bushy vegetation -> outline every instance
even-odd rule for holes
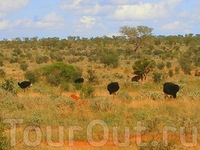
[[[11,40],[6,40],[0,41],[1,52],[0,57],[0,66],[6,66],[1,68],[0,73],[1,86],[0,93],[0,114],[5,118],[23,118],[24,122],[17,131],[19,133],[17,139],[23,139],[23,135],[19,129],[24,128],[28,125],[33,125],[40,128],[45,131],[45,125],[51,125],[55,127],[59,125],[66,127],[73,125],[82,127],[85,129],[90,121],[95,119],[100,118],[108,125],[109,129],[117,126],[118,130],[118,138],[121,143],[124,139],[124,130],[126,126],[133,130],[139,120],[147,129],[141,134],[148,137],[145,141],[148,145],[144,147],[132,146],[131,149],[176,149],[180,146],[179,135],[179,130],[173,133],[175,140],[170,140],[168,146],[163,147],[162,143],[162,139],[151,139],[155,136],[162,133],[164,126],[172,126],[178,129],[183,126],[190,129],[191,125],[199,128],[199,108],[200,90],[199,77],[194,77],[194,71],[199,69],[200,63],[200,36],[197,36],[189,34],[184,36],[152,36],[153,29],[145,26],[131,27],[125,26],[119,29],[122,36],[87,38],[83,38],[70,36],[65,39],[60,39],[57,37],[37,39],[37,37]],[[167,81],[175,82],[183,87],[178,93],[177,100],[170,102],[164,99],[162,88],[162,84]],[[34,83],[30,90],[26,92],[17,90],[17,80],[29,80]],[[120,88],[116,95],[109,95],[106,88],[107,83],[117,80],[120,84]],[[5,133],[7,138],[9,126],[0,131],[0,145],[8,142],[3,133]],[[130,82],[133,74],[141,76],[147,75],[147,79],[139,82]],[[86,140],[86,134],[81,131],[77,131],[74,136],[75,140]],[[95,139],[101,140],[102,130],[97,128],[93,134]],[[84,77],[84,83],[75,84],[74,80],[80,77]],[[29,149],[21,143],[12,149]],[[136,136],[135,132],[130,133],[131,138]],[[72,93],[77,96],[77,99],[71,96]],[[113,137],[112,129],[109,137]],[[56,135],[52,137],[57,141]],[[64,134],[67,135],[68,131],[67,129]],[[38,149],[43,148],[39,144]],[[183,145],[180,149],[184,149]],[[188,134],[192,133],[187,131]]]
[[[10,148],[10,143],[7,137],[3,134],[4,130],[3,124],[1,122],[0,124],[0,150],[9,150]]]
[[[107,54],[103,55],[100,59],[100,62],[104,64],[105,68],[107,66],[111,66],[110,65],[114,68],[118,67],[119,63],[118,55],[114,54]]]
[[[10,79],[5,79],[1,86],[1,88],[5,90],[6,91],[11,92],[9,93],[16,94],[17,93],[15,87],[15,80],[12,78],[8,78]]]
[[[6,76],[6,72],[2,69],[0,69],[0,78],[4,78]]]
[[[72,82],[70,83],[74,82],[75,79],[81,76],[81,69],[80,69],[77,67],[75,67],[71,65],[66,64],[61,62],[56,62],[58,63],[54,63],[51,65],[46,66],[42,68],[42,75],[46,77],[46,81],[51,84],[55,86],[57,86],[63,83],[67,83]]]

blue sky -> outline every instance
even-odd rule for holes
[[[121,26],[126,26],[135,27],[142,25],[153,28],[153,35],[176,35],[180,34],[184,35],[189,33],[200,34],[200,0],[0,0],[0,40],[5,39],[31,37],[45,38],[52,37],[66,38],[69,36],[77,36],[91,38],[89,37],[120,35],[119,30]]]

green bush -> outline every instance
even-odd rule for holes
[[[36,59],[36,63],[40,64],[43,63],[47,63],[49,59],[47,56],[37,56]]]
[[[134,74],[141,76],[145,73],[145,70],[147,67],[154,68],[156,64],[154,60],[144,59],[139,59],[141,60],[137,60],[132,67],[133,68]]]
[[[188,75],[192,74],[190,73],[192,69],[191,64],[192,63],[189,57],[181,56],[183,57],[180,57],[178,61],[179,61],[179,64],[182,70],[185,74],[190,74]]]
[[[69,65],[62,62],[58,62],[56,63],[55,63],[51,65],[46,66],[42,68],[43,75],[46,77],[46,81],[51,84],[55,86],[57,86],[61,84],[62,83],[66,82],[66,83],[70,82],[74,82],[75,79],[81,76],[82,72],[80,68],[72,66],[73,65]]]
[[[163,70],[165,66],[164,62],[161,62],[157,64],[157,68],[161,70]]]
[[[119,63],[119,60],[118,55],[112,54],[107,54],[103,55],[100,59],[100,62],[104,64],[106,68],[106,66],[108,66],[112,65],[113,69],[114,68],[118,67]]]
[[[88,75],[88,81],[90,82],[92,82],[95,83],[93,82],[98,83],[98,78],[96,74],[95,70],[93,70],[90,68],[89,67],[87,71]]]
[[[74,83],[74,85],[76,89],[76,90],[80,90],[82,87],[82,83]]]
[[[18,58],[16,57],[12,57],[10,60],[11,65],[13,63],[17,63],[18,62]]]
[[[14,94],[16,94],[17,93],[14,86],[15,82],[14,84],[14,79],[12,78],[8,79],[5,79],[4,83],[1,85],[1,88],[5,90]]]
[[[157,83],[161,82],[162,78],[162,73],[154,72],[153,75],[153,80],[156,84]]]
[[[29,71],[31,70],[27,71],[26,71],[24,75],[26,79],[27,79],[32,83],[33,83],[37,82],[40,76],[40,72],[37,70]]]
[[[24,62],[20,64],[20,69],[23,69],[21,70],[26,71],[28,67],[28,64],[25,62]]]
[[[14,49],[13,52],[18,55],[21,55],[22,53],[22,51],[18,48],[19,49]]]
[[[90,85],[86,85],[84,86],[83,86],[80,93],[80,97],[83,98],[93,98],[94,96],[94,88]]]
[[[168,69],[171,68],[172,64],[171,66],[171,62],[166,62],[166,66]]]

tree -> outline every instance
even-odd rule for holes
[[[135,44],[135,47],[133,51],[136,52],[140,46],[141,47],[143,45],[147,44],[147,42],[149,38],[152,34],[153,28],[150,28],[146,26],[138,26],[135,28],[136,27],[123,26],[121,27],[119,32],[124,35],[128,37],[129,40]]]
[[[136,61],[132,67],[134,71],[134,75],[135,74],[141,77],[142,81],[144,79],[146,79],[147,74],[154,68],[156,64],[154,60],[143,59],[139,59],[141,60]]]

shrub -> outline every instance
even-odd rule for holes
[[[165,66],[164,62],[161,62],[157,64],[157,68],[161,70],[163,70]]]
[[[154,72],[153,75],[153,80],[156,84],[157,83],[161,82],[162,78],[162,74],[157,72]]]
[[[82,87],[82,83],[74,83],[74,85],[76,89],[76,90],[80,90]]]
[[[23,52],[19,49],[14,49],[13,52],[18,55],[21,55],[22,53]]]
[[[24,62],[20,64],[20,69],[23,69],[21,70],[26,71],[28,67],[28,64],[25,62]]]
[[[168,72],[169,77],[172,77],[173,75],[173,70],[170,69]]]
[[[97,111],[105,111],[103,112],[108,111],[114,111],[116,109],[115,105],[111,102],[110,102],[108,98],[105,98],[100,97],[96,98],[91,102],[90,107],[92,110]]]
[[[0,60],[0,66],[4,66],[3,61]]]
[[[119,91],[117,95],[118,99],[123,102],[126,103],[131,103],[133,100],[131,96],[129,95],[130,94],[124,91],[122,92],[123,91]]]
[[[95,70],[93,70],[90,68],[89,67],[87,71],[88,75],[88,81],[91,82],[96,82],[97,84],[98,80],[97,75],[96,76]]]
[[[180,68],[179,67],[175,67],[175,73],[178,74],[179,74]]]
[[[10,148],[10,144],[8,139],[6,139],[8,138],[3,135],[3,126],[1,122],[0,124],[0,150],[9,150]]]
[[[46,81],[51,84],[57,86],[64,82],[74,82],[75,79],[81,76],[82,72],[78,67],[75,67],[71,65],[66,64],[62,62],[59,62],[55,63],[51,65],[46,66],[42,68],[43,75],[46,77]]]
[[[14,84],[15,84],[13,78],[9,78],[11,79],[5,79],[4,83],[1,85],[1,88],[5,90],[14,94],[16,94],[16,89],[15,91]]]
[[[166,62],[166,66],[168,69],[171,68],[171,62]]]
[[[103,55],[100,59],[100,62],[104,64],[106,66],[104,67],[111,65],[112,65],[113,69],[114,68],[118,67],[119,63],[119,60],[118,55],[112,54],[107,54]]]
[[[154,50],[153,53],[155,55],[159,55],[163,54],[163,51],[161,50]]]
[[[94,89],[91,85],[87,84],[89,85],[85,85],[81,90],[80,95],[81,98],[93,98],[94,96]]]
[[[134,75],[135,74],[139,76],[141,76],[145,73],[145,69],[148,67],[153,68],[155,67],[155,61],[153,60],[143,59],[139,59],[141,60],[136,61],[132,67],[134,71]]]
[[[190,74],[188,75],[192,74],[190,72],[192,68],[191,67],[191,60],[187,57],[182,56],[178,61],[179,61],[179,64],[182,70],[185,74]]]
[[[18,62],[18,58],[16,57],[14,57],[10,59],[10,63],[17,63]]]
[[[29,60],[32,58],[32,54],[31,53],[27,53],[26,56]]]
[[[29,117],[25,118],[25,123],[28,125],[35,126],[39,126],[43,123],[42,114],[41,112],[34,112],[30,115],[32,116],[28,118]]]
[[[60,86],[60,88],[64,91],[70,91],[70,85],[68,83],[64,82],[62,82]]]
[[[35,71],[26,71],[24,75],[26,79],[27,79],[32,83],[33,83],[37,82],[40,76],[40,74],[38,70],[33,70]]]
[[[6,74],[6,72],[2,69],[0,69],[0,78],[4,78]]]
[[[40,64],[43,63],[47,63],[49,59],[47,56],[40,56],[36,57],[36,63]]]

